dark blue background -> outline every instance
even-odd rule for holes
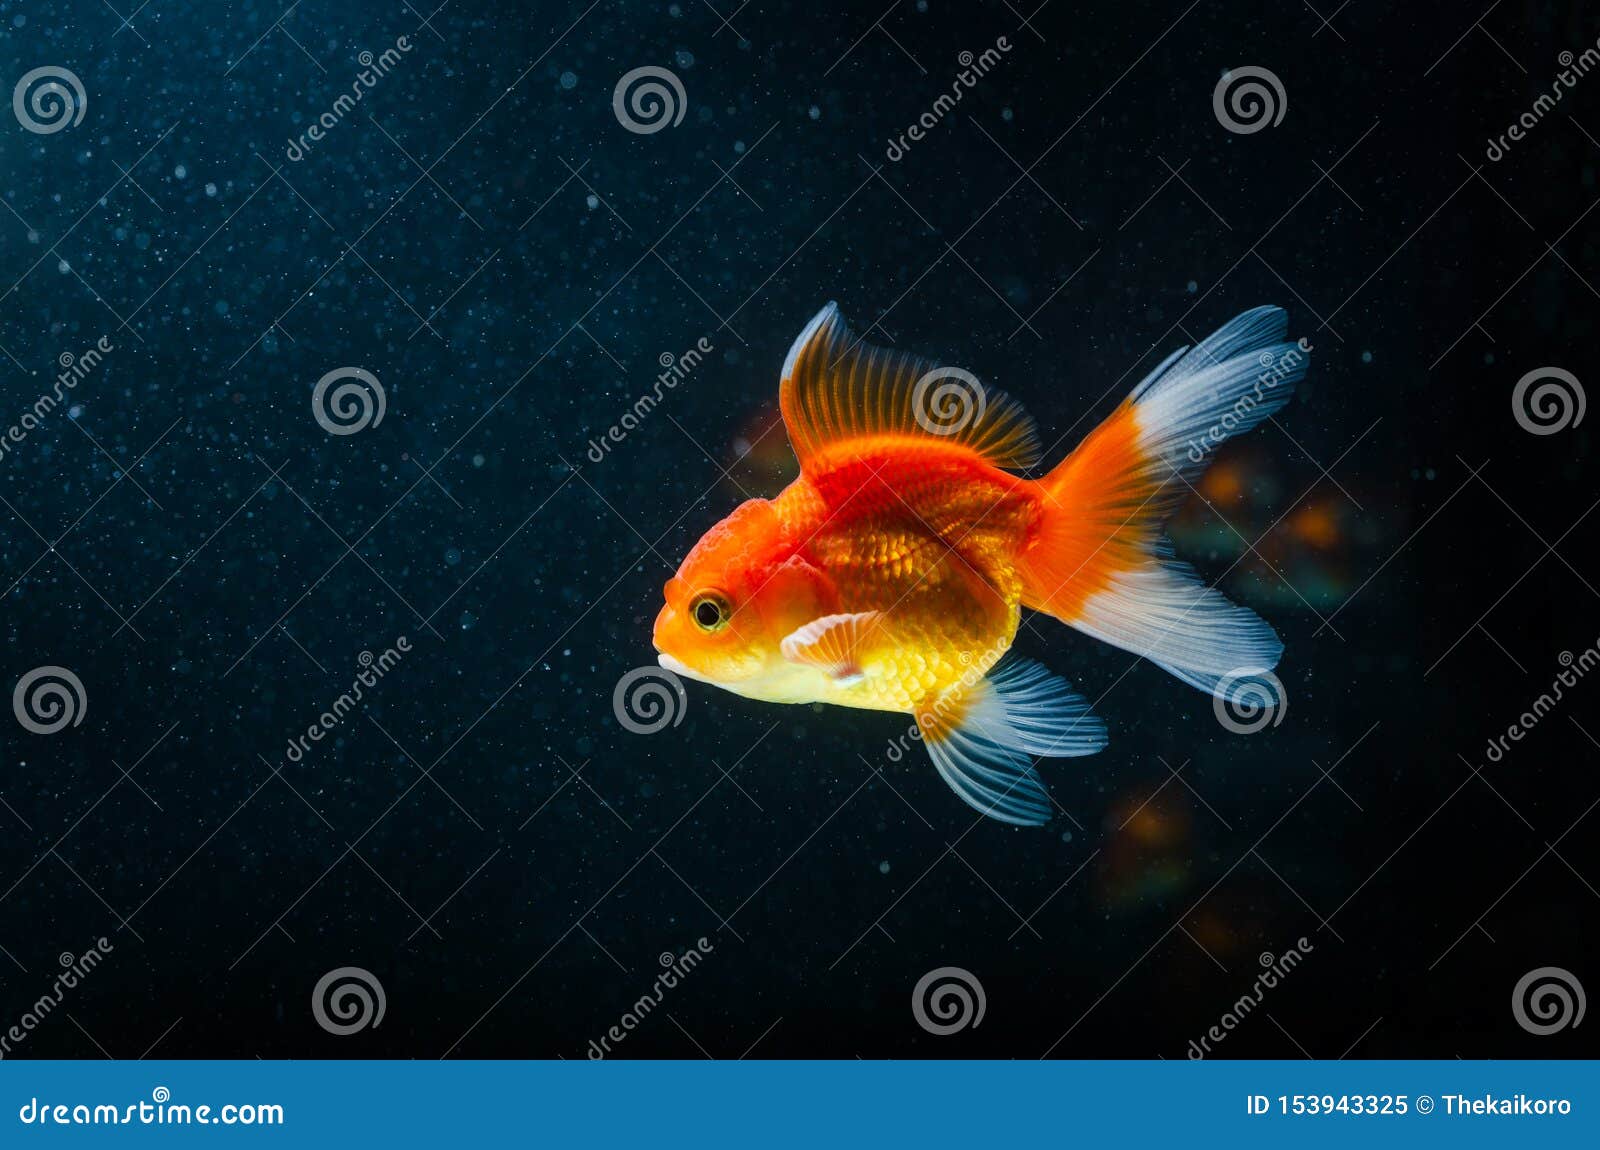
[[[395,2],[149,3],[128,24],[92,0],[0,4],[5,86],[40,64],[71,68],[89,93],[84,122],[48,136],[0,123],[0,423],[9,426],[48,387],[58,356],[109,337],[115,353],[0,464],[3,685],[44,663],[72,668],[89,696],[84,724],[50,737],[0,732],[0,1027],[49,989],[58,955],[110,937],[116,951],[13,1056],[579,1056],[654,980],[658,954],[710,938],[715,952],[619,1050],[623,1055],[1181,1056],[1255,978],[1258,954],[1311,940],[1314,954],[1219,1051],[1228,1056],[1543,1056],[1592,1051],[1593,1027],[1537,1040],[1512,1021],[1510,988],[1528,968],[1557,964],[1594,980],[1592,822],[1559,839],[1598,797],[1592,683],[1498,767],[1482,750],[1597,635],[1590,421],[1546,439],[1517,427],[1508,395],[1529,369],[1592,366],[1600,78],[1589,77],[1502,162],[1483,152],[1600,28],[1561,4],[1452,5],[1284,4],[1222,2],[789,4],[528,4]],[[808,317],[834,297],[860,330],[970,367],[1025,402],[1060,455],[1160,357],[1257,302],[1281,303],[1317,351],[1297,401],[1231,455],[1246,495],[1184,512],[1179,549],[1284,634],[1285,722],[1250,738],[1226,733],[1201,694],[1042,618],[1020,643],[1095,698],[1113,739],[1101,756],[1044,766],[1067,817],[1034,833],[974,821],[921,759],[886,761],[897,717],[755,704],[693,684],[683,724],[647,738],[619,728],[610,695],[624,672],[647,663],[661,583],[701,533],[749,493],[773,495],[792,468],[772,427],[782,354]],[[969,968],[988,992],[984,1024],[946,1040],[919,1030],[908,1005],[917,978],[943,964]],[[317,978],[344,964],[371,969],[388,993],[383,1025],[346,1039],[319,1030],[308,1005]],[[407,635],[414,648],[334,741],[289,764],[285,745],[350,685],[359,658]],[[646,63],[673,69],[688,93],[684,122],[652,135],[625,132],[610,107],[618,77]],[[1223,131],[1211,107],[1218,75],[1245,64],[1275,71],[1289,96],[1282,124],[1247,136]],[[334,438],[312,419],[313,384],[345,365],[374,372],[389,403],[380,426]],[[674,356],[705,336],[716,351],[600,464],[584,455]],[[400,34],[414,48],[301,163],[283,151]],[[898,164],[884,149],[1000,35],[1014,50]],[[1332,544],[1277,534],[1235,569],[1243,537],[1290,531],[1303,492],[1338,526]]]

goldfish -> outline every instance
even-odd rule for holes
[[[1281,641],[1264,619],[1228,600],[1177,557],[1163,529],[1221,444],[1280,411],[1306,370],[1309,344],[1287,342],[1287,313],[1271,306],[1247,310],[1192,348],[1180,348],[1161,361],[1077,447],[1037,479],[1025,477],[1044,454],[1036,425],[1016,400],[960,368],[858,339],[831,301],[804,327],[779,374],[779,409],[801,473],[775,497],[748,499],[704,533],[667,584],[651,638],[663,669],[765,704],[822,703],[909,715],[939,775],[967,805],[1001,822],[1032,827],[1049,821],[1053,804],[1035,759],[1092,755],[1108,744],[1107,728],[1086,699],[1055,673],[1010,651],[1025,608],[1151,661],[1195,688],[1241,705],[1275,705]]]

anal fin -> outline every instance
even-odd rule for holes
[[[951,687],[917,711],[917,721],[935,768],[960,798],[984,815],[1015,825],[1038,826],[1050,819],[1052,802],[1033,761],[1034,756],[1070,757],[1091,754],[1106,746],[1105,724],[1091,712],[1088,702],[1063,680],[1030,660],[1013,659],[977,685]]]

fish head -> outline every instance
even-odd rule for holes
[[[779,645],[784,637],[810,620],[830,612],[837,601],[830,582],[820,571],[795,554],[772,502],[753,498],[705,533],[664,588],[665,602],[655,622],[652,639],[662,666],[678,674],[751,697],[774,701],[802,701],[789,696],[812,689],[797,683],[803,669],[784,659]]]

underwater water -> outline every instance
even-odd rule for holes
[[[533,2],[92,3],[0,0],[0,59],[17,98],[0,129],[0,685],[17,694],[0,730],[0,1032],[16,1023],[5,1057],[1142,1057],[1231,1056],[1559,1056],[1593,1050],[1594,1027],[1536,1034],[1513,991],[1543,967],[1595,988],[1597,683],[1583,680],[1600,633],[1591,419],[1580,419],[1600,292],[1600,78],[1581,73],[1600,30],[1577,6],[1366,5],[1127,0],[1123,3]],[[1094,700],[1111,740],[1098,756],[1041,763],[1060,815],[1036,830],[981,819],[952,795],[896,714],[758,703],[690,681],[652,734],[613,701],[624,677],[657,661],[649,639],[665,581],[702,533],[749,496],[772,496],[797,473],[777,413],[778,370],[795,335],[829,299],[875,341],[961,364],[1022,402],[1057,461],[1163,358],[1257,303],[1280,304],[1312,349],[1308,378],[1277,418],[1226,447],[1171,526],[1177,553],[1279,630],[1285,707],[1230,727],[1202,692],[1042,615],[1025,619],[1017,645]]]

